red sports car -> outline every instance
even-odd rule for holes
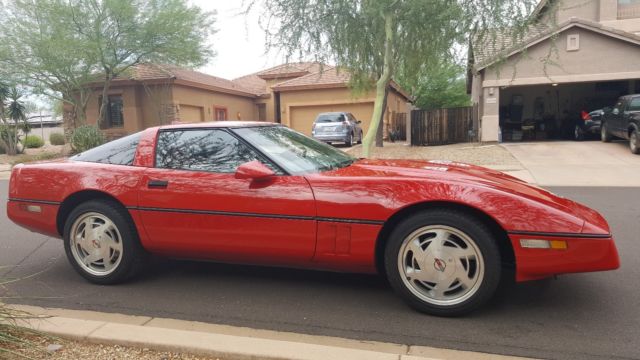
[[[220,122],[156,127],[111,142],[63,160],[14,166],[10,181],[7,214],[17,224],[45,235],[63,238],[68,260],[81,275],[98,285],[124,281],[141,269],[148,254],[217,261],[384,274],[396,292],[414,308],[431,314],[449,316],[467,313],[491,299],[504,268],[514,268],[518,282],[568,273],[618,269],[619,257],[606,220],[596,211],[502,173],[475,166],[445,161],[373,160],[357,159],[281,125],[253,122]]]

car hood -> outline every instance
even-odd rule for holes
[[[347,167],[331,171],[323,174],[329,176],[362,177],[379,177],[384,178],[388,181],[393,181],[394,178],[424,180],[452,183],[489,188],[499,191],[504,192],[546,205],[570,214],[585,221],[583,233],[595,233],[600,234],[609,232],[609,228],[605,219],[596,211],[576,202],[557,195],[502,172],[479,166],[444,160],[398,160],[376,159],[361,159]]]

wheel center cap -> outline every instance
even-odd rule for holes
[[[440,272],[444,272],[446,269],[446,264],[444,260],[437,258],[435,258],[434,261],[434,269]]]
[[[95,248],[99,248],[101,247],[99,242],[96,240],[92,240],[92,243]]]

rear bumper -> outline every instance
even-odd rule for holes
[[[315,134],[314,133],[313,138],[320,141],[329,141],[346,142],[348,138],[349,134],[347,133],[345,134]]]
[[[57,216],[60,205],[54,202],[50,202],[20,199],[9,199],[7,203],[7,215],[10,220],[19,225],[31,231],[59,238],[62,236],[58,233],[57,224]]]
[[[613,238],[609,235],[605,237],[591,237],[579,234],[562,234],[562,236],[541,236],[533,234],[509,234],[516,258],[516,281],[525,281],[545,278],[560,274],[614,270],[620,268],[620,262],[618,254]],[[567,243],[567,249],[541,249],[523,248],[520,243],[520,239],[561,240]]]

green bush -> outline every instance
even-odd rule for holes
[[[40,137],[36,135],[27,135],[24,140],[24,146],[27,148],[39,148],[43,146],[44,144],[44,140]]]
[[[75,152],[82,152],[102,144],[106,141],[103,135],[97,127],[90,125],[84,125],[75,129],[71,137],[70,142],[72,147]]]
[[[51,133],[49,136],[49,140],[52,145],[64,145],[66,142],[64,135],[65,134],[59,133]]]

